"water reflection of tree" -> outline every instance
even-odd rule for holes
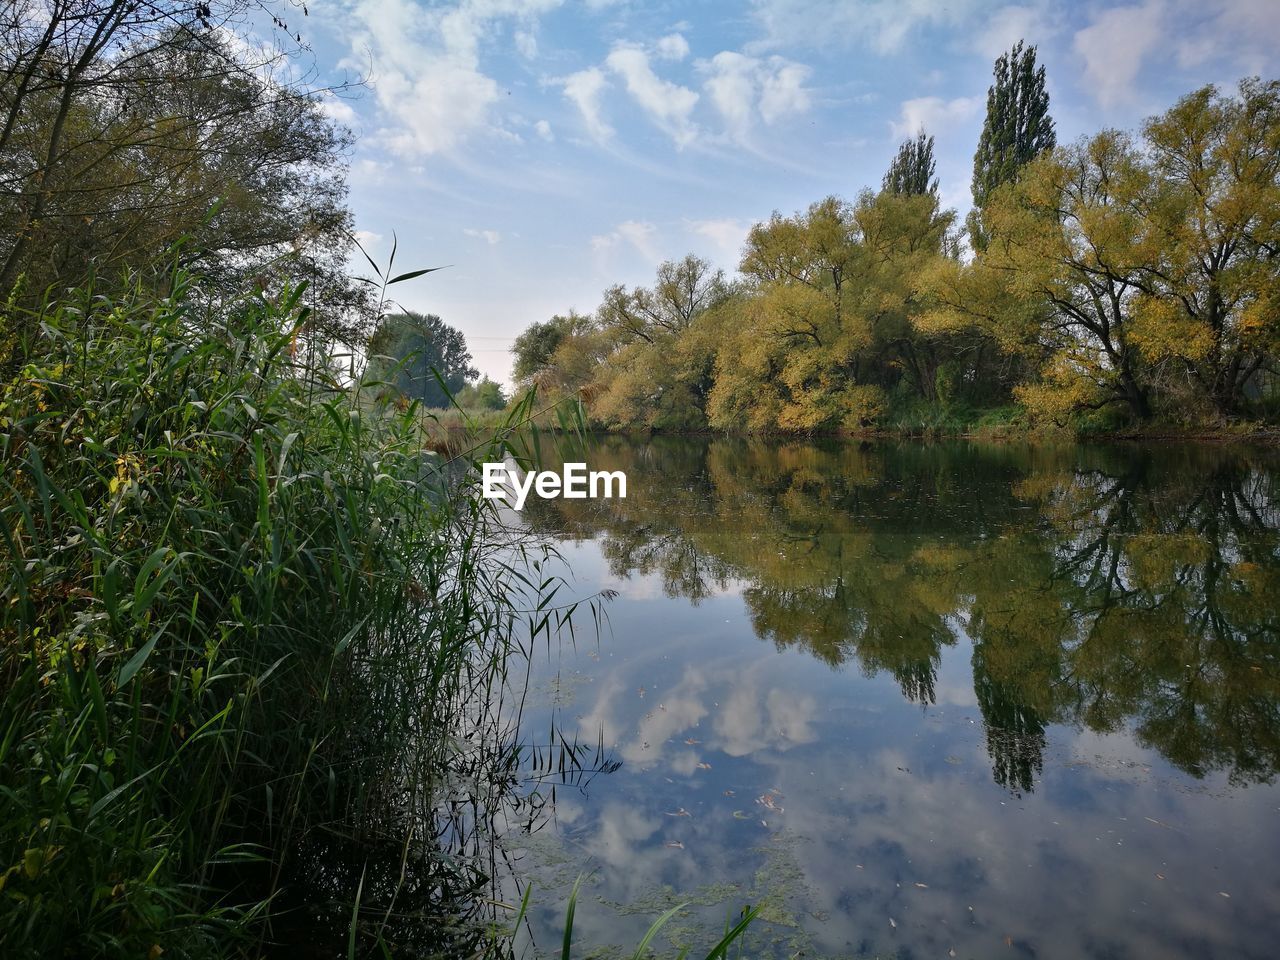
[[[1159,750],[1175,765],[1197,776],[1224,768],[1236,782],[1270,781],[1280,764],[1280,521],[1275,472],[1241,455],[1217,451],[1170,451],[1158,456],[1120,458],[1116,453],[1047,483],[1040,479],[1040,500],[1053,527],[1058,573],[1081,591],[1072,612],[1078,635],[1069,652],[1072,700],[1067,718],[1106,731],[1131,720],[1140,741]]]
[[[1275,474],[1265,459],[1220,449],[1019,449],[1007,447],[659,441],[643,447],[610,440],[591,453],[592,468],[624,469],[631,485],[627,501],[543,503],[534,513],[535,523],[567,524],[580,535],[598,533],[614,573],[658,572],[669,594],[699,599],[739,579],[756,634],[781,647],[799,647],[833,666],[853,661],[869,674],[887,672],[912,702],[933,703],[941,649],[964,633],[973,642],[973,679],[997,782],[1013,790],[1031,790],[1041,770],[1046,727],[1057,722],[1107,732],[1132,724],[1136,737],[1194,776],[1223,768],[1238,781],[1267,781],[1280,765],[1280,523]]]

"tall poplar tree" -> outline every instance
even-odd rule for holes
[[[976,247],[985,246],[986,236],[981,224],[981,215],[994,189],[1017,178],[1020,167],[1057,144],[1054,122],[1050,115],[1044,65],[1036,66],[1036,46],[1025,47],[1020,40],[1010,52],[997,58],[992,71],[996,82],[988,89],[986,118],[975,156],[972,189],[976,210],[970,219],[970,233]]]
[[[905,141],[900,147],[883,179],[883,189],[898,195],[919,195],[930,194],[937,195],[938,181],[935,175],[934,138],[921,130],[914,139]]]

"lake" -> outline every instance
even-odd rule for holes
[[[585,455],[590,468],[626,471],[626,500],[532,501],[519,521],[557,544],[578,598],[613,590],[600,630],[579,616],[573,640],[536,649],[524,728],[533,743],[548,729],[602,748],[617,768],[557,789],[547,821],[532,835],[512,828],[501,841],[514,875],[534,885],[525,948],[559,957],[564,905],[576,876],[585,876],[575,921],[575,957],[634,946],[663,909],[689,902],[656,942],[712,944],[744,904],[764,904],[743,955],[789,957],[1274,957],[1280,925],[1280,579],[1280,460],[1271,452],[1188,445],[1061,446],[603,438]]]

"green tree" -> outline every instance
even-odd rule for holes
[[[938,191],[938,181],[935,175],[934,138],[921,130],[914,139],[905,141],[900,147],[883,179],[883,190],[900,195],[916,195],[931,194],[936,196]]]
[[[390,380],[407,398],[419,401],[426,408],[442,408],[451,405],[450,397],[456,395],[479,374],[471,365],[472,360],[462,333],[434,315],[406,312],[385,317],[368,341],[373,376]]]
[[[591,318],[570,310],[567,314],[554,316],[545,322],[535,322],[517,337],[512,348],[514,359],[513,376],[517,383],[527,385],[533,383],[540,373],[548,369],[558,348],[570,337],[584,333],[592,326]]]
[[[988,89],[986,117],[974,159],[972,192],[976,209],[969,222],[971,238],[976,249],[987,243],[983,213],[993,192],[1001,185],[1015,180],[1021,167],[1056,144],[1055,124],[1050,115],[1045,69],[1036,63],[1036,46],[1025,47],[1020,40],[1009,52],[998,57],[993,68],[995,83]]]
[[[202,277],[204,289],[218,296],[256,284],[265,289],[304,279],[311,284],[309,330],[352,341],[373,321],[370,299],[345,274],[352,225],[346,201],[344,154],[351,137],[322,110],[321,93],[284,79],[285,53],[239,43],[224,26],[258,4],[235,0],[202,4],[20,0],[0,13],[0,289],[7,294],[21,274],[25,300],[36,300],[48,286],[68,287],[89,276],[144,272],[173,242],[185,237],[184,264]]]
[[[463,409],[478,410],[502,410],[507,404],[507,399],[504,394],[501,384],[485,376],[478,383],[465,385],[457,394],[457,402]]]

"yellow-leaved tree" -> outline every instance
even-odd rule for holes
[[[1274,362],[1280,350],[1280,81],[1242,80],[1236,97],[1225,96],[1209,85],[1181,99],[1168,112],[1147,122],[1143,132],[1156,189],[1141,209],[1151,257],[1140,279],[1144,292],[1136,313],[1133,337],[1150,361],[1173,360],[1218,415],[1229,416],[1243,412],[1254,375]]]

